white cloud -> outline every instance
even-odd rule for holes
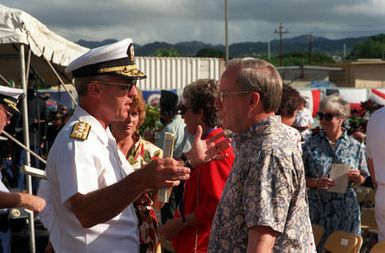
[[[223,44],[224,38],[224,0],[143,0],[139,1],[129,0],[59,0],[36,0],[32,1],[14,0],[2,0],[3,5],[24,10],[44,23],[54,31],[71,40],[101,40],[109,38],[120,39],[126,37],[132,37],[137,43],[142,44],[155,41],[177,42],[195,40],[216,44]],[[229,38],[231,43],[245,41],[266,41],[279,38],[274,32],[281,21],[289,33],[284,36],[290,37],[310,33],[316,36],[323,36],[331,38],[337,38],[357,36],[364,36],[385,31],[383,20],[385,13],[385,0],[292,0],[288,1],[280,0],[228,0],[229,14]]]

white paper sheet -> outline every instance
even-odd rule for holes
[[[334,186],[329,188],[327,191],[332,192],[340,193],[344,193],[346,192],[349,181],[349,179],[346,173],[350,170],[350,166],[348,164],[334,163],[331,166],[329,177],[333,180],[335,184]]]

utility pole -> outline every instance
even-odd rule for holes
[[[226,65],[229,59],[229,53],[228,36],[228,0],[224,0],[224,9],[225,27],[225,61]]]
[[[311,32],[308,37],[309,39],[309,65],[313,64],[312,63],[312,43],[313,39],[312,34]]]
[[[280,66],[283,66],[283,59],[284,55],[283,46],[283,34],[288,33],[288,30],[284,30],[284,28],[281,22],[277,31],[277,28],[274,33],[279,33],[280,41]]]

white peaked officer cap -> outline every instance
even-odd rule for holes
[[[0,104],[2,104],[5,106],[6,110],[13,114],[17,114],[20,113],[19,109],[17,107],[17,103],[19,99],[21,94],[23,94],[23,90],[21,89],[8,87],[6,86],[1,86],[0,84]]]
[[[134,42],[128,38],[118,42],[92,49],[87,52],[70,63],[65,70],[68,73],[72,72],[74,78],[101,75],[113,75],[125,78],[126,79],[142,79],[146,78],[145,74],[139,70],[135,64]]]

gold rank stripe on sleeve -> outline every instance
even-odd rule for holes
[[[83,141],[87,139],[91,128],[91,125],[86,122],[82,121],[78,121],[80,122],[75,123],[72,129],[70,137],[74,139],[82,140]]]

